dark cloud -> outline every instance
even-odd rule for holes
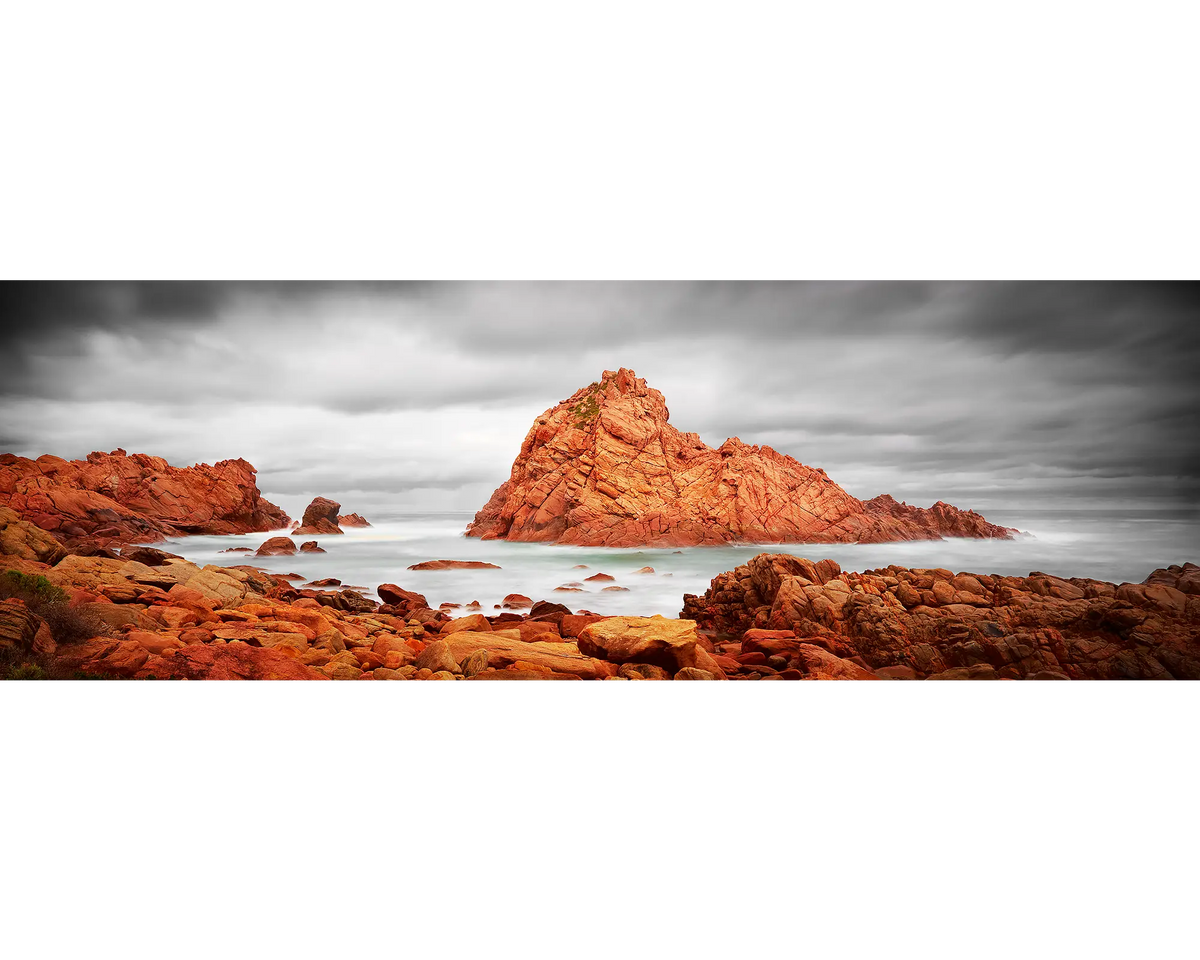
[[[862,283],[192,283],[0,284],[0,428],[12,450],[80,455],[98,446],[165,451],[178,460],[246,455],[284,492],[350,489],[405,496],[421,490],[458,491],[502,481],[533,417],[612,367],[630,366],[665,393],[675,425],[717,445],[729,436],[766,444],[819,467],[860,496],[905,488],[914,501],[996,488],[1029,479],[1084,491],[1172,491],[1194,497],[1200,470],[1196,416],[1200,405],[1200,285],[1189,283]]]
[[[1151,355],[1162,351],[1161,359],[1175,359],[1180,350],[1193,355],[1200,350],[1200,283],[1090,282],[1029,282],[1017,283],[948,284],[943,291],[951,308],[944,314],[943,331],[1009,352],[1109,353],[1115,351]]]
[[[57,333],[66,328],[125,328],[130,325],[175,321],[213,323],[222,309],[245,299],[279,303],[292,308],[312,303],[326,294],[356,294],[368,297],[416,297],[437,295],[438,285],[424,282],[395,282],[341,283],[321,282],[99,281],[93,282],[19,281],[0,283],[0,317],[18,339]]]

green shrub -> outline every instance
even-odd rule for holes
[[[598,383],[593,383],[587,388],[587,392],[583,398],[569,409],[577,426],[582,426],[594,418],[599,412],[598,394],[602,385]]]
[[[44,680],[49,678],[46,672],[41,666],[30,663],[24,663],[7,669],[7,674],[3,679],[12,680]]]
[[[83,613],[69,605],[69,595],[40,575],[27,575],[15,570],[7,570],[0,574],[0,600],[14,598],[22,600],[31,611],[45,621],[56,643],[61,644],[76,643],[99,636],[111,636],[111,629],[103,620],[93,614]]]
[[[12,569],[0,572],[0,600],[14,598],[23,600],[30,609],[37,613],[39,606],[52,603],[64,603],[69,600],[69,595],[41,575],[28,575]]]

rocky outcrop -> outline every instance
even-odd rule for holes
[[[611,372],[539,416],[524,441],[510,474],[467,528],[467,535],[485,538],[615,547],[700,545],[733,542],[871,542],[936,539],[946,536],[1007,539],[1017,532],[989,523],[977,514],[939,502],[929,509],[907,506],[886,495],[866,501],[856,499],[818,470],[767,447],[750,446],[733,437],[714,450],[693,433],[682,433],[669,424],[664,396],[628,369]]]
[[[372,525],[364,518],[357,514],[353,513],[346,515],[340,515],[336,518],[336,522],[339,527],[368,527]]]
[[[31,523],[21,520],[16,512],[6,507],[0,507],[0,554],[53,565],[69,553],[53,535]]]
[[[0,652],[7,648],[14,648],[16,652],[45,654],[54,653],[55,643],[45,621],[30,610],[21,599],[8,599],[0,602]]]
[[[131,551],[127,558],[67,556],[52,567],[16,557],[6,559],[67,593],[70,623],[46,605],[32,609],[19,599],[0,602],[0,676],[94,676],[118,678],[410,680],[799,680],[1200,678],[1200,567],[1190,564],[1157,570],[1141,584],[1058,578],[1040,572],[1016,578],[899,567],[848,574],[832,561],[762,553],[737,569],[716,577],[704,597],[685,596],[684,618],[602,617],[541,600],[525,613],[470,614],[457,620],[429,607],[423,596],[390,583],[378,586],[383,605],[350,590],[294,590],[285,579],[249,566],[201,566],[157,551]],[[78,632],[90,623],[96,634]]]
[[[323,497],[316,497],[305,510],[300,526],[292,531],[298,535],[331,534],[339,534],[343,532],[338,525],[340,504]]]
[[[1115,584],[1080,578],[1065,579],[1037,572],[1023,578],[893,566],[861,573],[844,573],[833,560],[812,561],[788,555],[759,554],[743,565],[714,579],[704,596],[684,596],[684,613],[713,638],[715,659],[730,672],[759,677],[823,678],[950,679],[1200,679],[1200,568],[1192,564],[1156,570],[1141,584]]]
[[[241,459],[181,468],[172,467],[162,458],[116,450],[109,454],[92,453],[83,461],[69,461],[48,455],[32,460],[8,454],[0,455],[0,503],[70,547],[85,544],[108,545],[155,541],[184,534],[236,534],[286,528],[289,518],[279,507],[262,498],[255,482],[256,468]]]

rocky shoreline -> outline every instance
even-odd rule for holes
[[[893,567],[860,573],[843,572],[834,561],[765,554],[715,578],[704,596],[684,596],[681,618],[604,616],[514,594],[488,616],[475,604],[432,609],[423,594],[391,583],[377,585],[378,601],[329,578],[297,588],[285,577],[251,565],[202,567],[152,547],[128,547],[110,556],[70,554],[51,536],[0,507],[0,582],[9,598],[0,603],[0,652],[9,677],[162,679],[453,680],[1200,679],[1200,569],[1192,564],[1155,571],[1143,584],[1115,584],[1034,574],[1024,578]]]
[[[157,458],[116,451],[78,461],[0,456],[0,561],[0,675],[148,679],[528,680],[1085,679],[1200,679],[1200,569],[1193,564],[1156,570],[1140,585],[1036,574],[1016,577],[897,567],[844,573],[835,562],[764,553],[715,578],[702,596],[685,595],[679,618],[607,616],[513,593],[486,616],[477,602],[431,608],[423,594],[389,582],[376,586],[377,600],[331,576],[297,587],[298,575],[275,575],[253,565],[203,566],[144,544],[190,533],[273,532],[254,556],[285,556],[323,550],[318,541],[297,538],[342,534],[341,526],[370,526],[328,498],[316,497],[296,524],[257,491],[254,468],[242,460],[178,469]],[[641,403],[656,394],[626,371],[606,375],[604,395],[596,400],[600,424],[630,396]],[[900,525],[928,521],[886,497],[882,508],[854,501],[864,511],[880,509]],[[410,571],[494,567],[479,561],[433,559],[408,566]],[[927,513],[952,531],[966,514],[937,504]],[[578,593],[577,586],[565,585],[555,593]],[[600,572],[589,581],[612,580]]]

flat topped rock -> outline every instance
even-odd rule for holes
[[[463,569],[503,569],[499,566],[488,562],[476,561],[446,560],[428,560],[410,566],[406,569],[415,571],[428,570]]]

